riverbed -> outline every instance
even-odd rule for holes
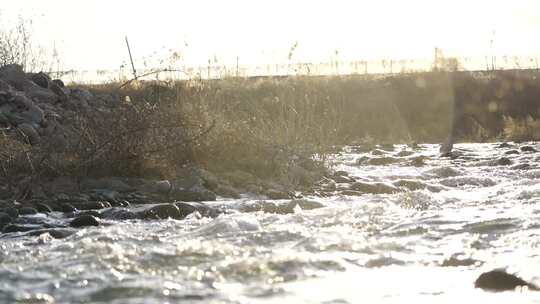
[[[331,157],[332,167],[341,177],[330,195],[308,197],[321,208],[303,208],[299,204],[292,213],[266,212],[245,212],[245,206],[280,203],[249,196],[234,200],[219,199],[209,204],[229,211],[215,218],[189,216],[183,220],[127,220],[81,229],[65,238],[57,239],[48,234],[7,233],[0,236],[0,303],[206,303],[455,303],[459,301],[483,303],[540,303],[540,292],[527,291],[494,293],[474,288],[474,281],[483,272],[501,267],[533,283],[540,274],[540,156],[538,143],[504,144],[498,143],[456,144],[453,157],[439,157],[438,145],[393,145],[367,149],[362,146],[349,146]],[[382,186],[367,192],[361,184]]]

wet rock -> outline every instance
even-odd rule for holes
[[[376,194],[389,194],[394,193],[401,192],[399,189],[393,186],[383,183],[372,183],[360,182],[356,182],[352,184],[351,185],[349,190],[360,191],[360,192]]]
[[[518,277],[514,275],[509,274],[502,270],[493,270],[488,272],[483,273],[479,276],[475,282],[475,288],[479,288],[490,291],[512,291],[519,287],[525,286],[532,290],[539,290],[537,286],[531,283],[529,283]]]
[[[81,212],[77,214],[77,216],[88,215],[93,216],[97,218],[101,218],[104,216],[101,213],[95,210],[86,210],[88,211]]]
[[[38,213],[38,210],[34,209],[36,208],[28,207],[21,207],[19,210],[19,215],[33,215]]]
[[[405,188],[412,191],[419,190],[427,188],[427,185],[421,182],[413,180],[399,180],[393,183],[393,185],[397,187],[404,188]]]
[[[12,218],[17,218],[19,215],[19,211],[16,209],[12,207],[8,207],[1,210],[3,212],[7,214]]]
[[[76,228],[90,226],[98,226],[100,225],[100,221],[97,217],[90,215],[81,215],[76,218],[70,222],[70,226]]]
[[[500,149],[503,148],[512,148],[515,146],[506,142],[504,142],[495,147]]]
[[[53,212],[50,206],[42,203],[40,203],[35,205],[38,212],[44,213],[48,213]]]
[[[457,257],[452,256],[452,257],[445,259],[441,264],[442,267],[452,267],[469,266],[473,266],[482,264],[482,262],[474,259],[468,258],[461,259]]]
[[[219,214],[223,213],[222,211],[199,202],[178,202],[174,203],[178,208],[183,217],[185,217],[190,214],[194,212],[198,212],[201,216],[214,218],[218,216]]]
[[[510,169],[517,170],[522,170],[529,169],[531,167],[530,164],[526,163],[522,163],[520,164],[515,165],[511,167],[510,168]]]
[[[6,226],[5,226],[3,230],[1,231],[4,233],[23,232],[25,232],[40,229],[43,227],[39,225],[23,224],[10,224]]]
[[[538,152],[534,147],[530,146],[521,146],[520,149],[523,152]]]
[[[323,204],[316,201],[300,199],[298,200],[294,200],[287,202],[263,201],[251,202],[247,204],[242,206],[240,209],[241,212],[257,212],[261,211],[265,213],[286,214],[290,214],[295,213],[295,209],[308,210],[315,209],[324,207]]]
[[[117,220],[127,220],[136,219],[137,215],[133,212],[125,208],[113,207],[103,211],[101,214],[103,218]]]
[[[137,213],[140,218],[145,219],[165,219],[170,218],[179,220],[185,217],[180,211],[178,207],[174,204],[158,204],[160,205],[155,205],[141,211]]]
[[[11,223],[13,220],[8,214],[4,212],[0,212],[0,227],[2,227],[6,225],[7,224]]]
[[[520,154],[520,152],[516,150],[510,150],[508,151],[507,151],[503,154],[509,155]]]
[[[65,203],[60,205],[61,212],[68,213],[75,212],[79,210],[74,207],[74,206],[70,204]]]
[[[335,182],[336,183],[341,184],[346,183],[350,183],[355,181],[355,179],[351,177],[345,176],[334,176],[333,178]]]
[[[51,228],[47,229],[41,229],[33,231],[27,234],[33,236],[38,236],[47,233],[56,239],[62,239],[67,237],[71,235],[75,232],[75,230],[63,228]]]
[[[374,259],[373,259],[366,262],[365,267],[370,268],[376,268],[394,265],[405,265],[405,262],[391,257],[382,257]]]
[[[127,207],[131,206],[130,202],[126,200],[116,200],[111,202],[110,203],[110,207]]]
[[[79,210],[91,210],[102,209],[107,207],[111,207],[109,203],[105,204],[104,202],[99,201],[95,201],[93,202],[89,202],[79,203],[73,204],[74,207]]]
[[[377,156],[385,155],[388,152],[378,149],[374,149],[376,150],[372,150],[371,153],[372,155]]]
[[[277,190],[273,189],[266,190],[264,194],[270,199],[277,200],[284,199],[288,199],[290,198],[290,194],[284,191]]]
[[[426,157],[424,156],[419,156],[412,158],[409,162],[409,164],[410,166],[419,167],[426,165],[426,161],[425,163]]]
[[[502,157],[497,160],[497,165],[503,166],[507,166],[512,164],[512,161],[509,159],[505,157]]]

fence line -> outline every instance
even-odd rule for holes
[[[195,79],[217,79],[231,77],[273,76],[312,75],[352,75],[391,74],[424,72],[439,68],[448,68],[460,70],[476,71],[498,69],[539,69],[539,61],[537,56],[504,56],[493,58],[484,57],[464,57],[457,59],[440,59],[436,61],[427,59],[372,60],[366,61],[361,60],[355,61],[333,61],[314,63],[296,62],[250,65],[244,65],[237,63],[233,65],[218,64],[202,66],[190,66],[184,65],[180,67],[167,68],[164,72],[151,73],[160,69],[139,69],[140,74],[151,74],[146,79],[172,80]],[[64,71],[53,72],[53,75],[69,83],[90,83],[121,82],[131,78],[131,70],[126,69],[108,70]],[[497,66],[493,65],[493,61],[497,62]]]

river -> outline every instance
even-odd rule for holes
[[[501,267],[533,283],[540,272],[540,152],[540,144],[530,143],[502,146],[498,143],[472,144],[456,144],[457,158],[438,158],[438,145],[425,144],[414,147],[399,145],[372,150],[353,145],[333,156],[334,170],[346,172],[351,180],[401,186],[398,193],[361,193],[339,191],[351,187],[347,182],[338,183],[334,196],[310,198],[321,203],[325,207],[309,210],[296,209],[294,213],[237,212],[243,205],[273,203],[248,197],[238,200],[219,200],[210,204],[229,209],[229,213],[213,219],[190,216],[185,220],[125,221],[80,230],[64,239],[56,239],[47,234],[36,236],[9,233],[0,236],[0,303],[210,303],[455,303],[459,301],[482,303],[540,303],[540,293],[531,291],[494,293],[475,289],[474,282],[480,273]]]

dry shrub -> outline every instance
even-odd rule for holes
[[[540,140],[540,119],[535,119],[530,115],[522,119],[505,116],[504,119],[504,128],[503,135],[504,139],[508,140],[519,141],[536,140]]]

